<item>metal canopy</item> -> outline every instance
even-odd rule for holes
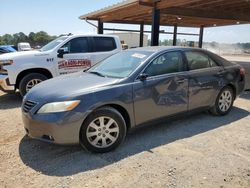
[[[200,27],[199,40],[199,47],[202,47],[203,31],[205,27],[245,24],[250,22],[250,0],[127,0],[122,2],[94,12],[80,16],[79,18],[83,20],[94,20],[98,21],[98,33],[103,33],[103,30],[111,30],[108,28],[103,28],[103,23],[115,23],[140,24],[140,36],[143,36],[144,29],[143,28],[144,25],[152,25],[151,30],[151,45],[155,46],[159,44],[160,25],[165,26],[174,26],[173,39],[173,45],[176,45],[177,35],[177,26],[188,27]],[[140,37],[140,46],[142,46],[142,37]]]
[[[87,14],[80,16],[80,19],[97,20],[101,20],[102,22],[113,23],[124,23],[139,24],[142,22],[145,24],[152,24],[152,12],[154,11],[153,7],[155,6],[157,10],[160,10],[160,25],[173,25],[192,27],[196,27],[205,26],[203,27],[219,26],[250,23],[250,0],[127,0],[109,7]]]

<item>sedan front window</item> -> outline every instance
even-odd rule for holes
[[[152,54],[152,52],[138,51],[124,51],[119,53],[118,53],[106,59],[100,63],[96,65],[87,71],[87,72],[104,76],[111,77],[123,78],[128,76],[144,61]]]

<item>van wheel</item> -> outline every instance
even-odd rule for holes
[[[232,88],[228,86],[225,86],[220,92],[217,97],[215,104],[211,110],[210,108],[210,112],[214,115],[225,115],[229,113],[232,107],[234,100],[234,96]]]
[[[22,78],[22,80],[20,82],[19,87],[20,95],[23,96],[32,88],[36,85],[45,80],[48,79],[45,75],[38,73],[33,73],[29,74]]]
[[[98,109],[91,114],[90,115],[84,122],[82,125],[80,132],[80,145],[85,149],[89,151],[94,152],[101,153],[108,152],[115,149],[117,147],[124,141],[126,134],[126,126],[124,118],[122,116],[116,109],[108,107],[105,107]]]

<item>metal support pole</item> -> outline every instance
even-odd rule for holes
[[[151,37],[151,46],[158,46],[159,42],[159,36],[160,20],[160,10],[156,8],[156,7],[155,5],[152,11],[152,22]]]
[[[199,48],[202,48],[203,40],[203,38],[204,26],[201,26],[200,28],[199,41]]]
[[[176,46],[177,44],[177,24],[175,24],[174,27],[173,40],[173,46]]]
[[[98,34],[103,34],[103,22],[100,20],[98,20],[98,27],[97,29],[98,31],[97,30]]]
[[[142,47],[143,47],[144,31],[144,25],[143,21],[140,25],[140,37],[139,46]]]

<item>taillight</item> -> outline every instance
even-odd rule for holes
[[[245,75],[245,69],[241,67],[240,70],[240,75],[243,76]]]

